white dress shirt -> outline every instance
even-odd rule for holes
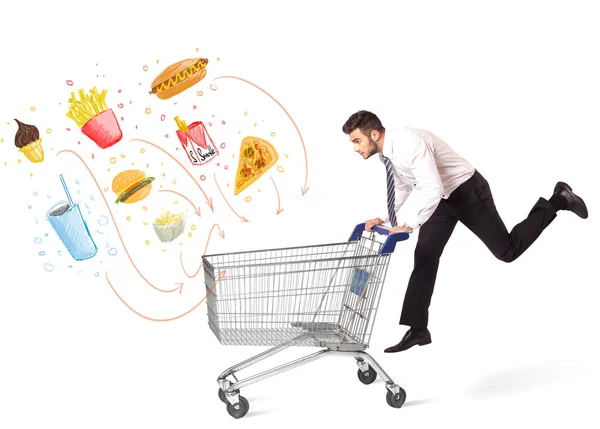
[[[397,216],[399,226],[405,224],[416,230],[429,219],[437,207],[442,198],[446,200],[455,189],[470,178],[475,173],[475,168],[438,137],[428,131],[407,127],[395,130],[385,130],[383,152],[380,157],[383,164],[382,155],[391,160],[393,168],[395,187],[395,208],[396,214],[408,198],[418,198],[416,209],[412,210],[405,214],[402,219]],[[385,218],[384,222],[389,223],[389,213]],[[415,188],[418,192],[412,193]]]

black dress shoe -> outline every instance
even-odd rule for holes
[[[578,196],[572,192],[572,188],[567,184],[563,182],[558,182],[555,187],[554,193],[558,194],[564,197],[567,201],[567,210],[571,211],[580,217],[584,219],[588,218],[588,213],[587,208],[583,200]]]
[[[384,350],[385,353],[394,353],[398,352],[403,351],[415,345],[423,346],[431,343],[431,337],[430,333],[427,329],[424,331],[413,333],[411,328],[409,329],[400,342],[397,344]]]

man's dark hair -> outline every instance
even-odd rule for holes
[[[342,128],[343,132],[349,135],[354,130],[358,128],[364,134],[368,136],[374,129],[382,133],[386,131],[379,118],[372,112],[361,110],[351,115]]]

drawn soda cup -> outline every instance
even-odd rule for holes
[[[47,213],[47,218],[63,243],[73,258],[78,261],[92,258],[97,252],[97,248],[90,234],[89,230],[80,210],[79,205],[74,203],[68,190],[62,174],[61,173],[60,179],[66,194],[69,201],[62,201],[54,205]]]
[[[82,215],[78,204],[71,205],[65,201],[61,201],[52,207],[47,214],[47,218],[63,243],[73,258],[78,261],[89,259],[96,255],[97,251],[97,247],[92,238],[86,223]]]

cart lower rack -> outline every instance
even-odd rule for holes
[[[241,388],[325,356],[340,355],[354,357],[359,368],[357,377],[365,384],[371,384],[379,374],[386,384],[388,405],[400,409],[406,398],[406,392],[392,380],[372,357],[364,351],[368,346],[391,254],[397,242],[409,238],[407,233],[390,234],[386,228],[374,227],[378,234],[365,232],[365,223],[356,226],[348,242],[322,245],[242,252],[203,256],[209,327],[223,345],[243,345],[272,346],[272,348],[226,370],[218,377],[219,397],[227,406],[228,413],[235,418],[242,418],[248,411],[249,403],[240,393]],[[242,380],[236,379],[236,373],[291,346],[321,347],[320,351]]]

